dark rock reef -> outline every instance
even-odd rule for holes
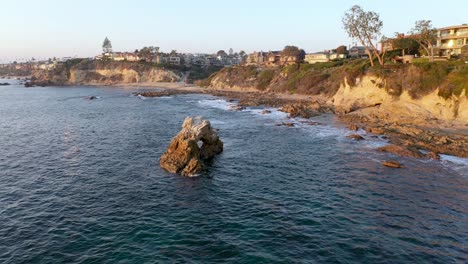
[[[179,173],[184,176],[192,177],[200,173],[205,167],[205,161],[211,159],[216,155],[223,151],[223,143],[219,138],[218,134],[211,126],[209,121],[201,117],[186,117],[182,125],[182,129],[172,140],[167,150],[160,158],[160,166],[171,173]]]

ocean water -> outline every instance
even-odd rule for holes
[[[311,125],[299,119],[293,120],[298,126],[292,127],[276,126],[287,119],[286,114],[273,109],[270,115],[261,115],[261,107],[237,111],[230,111],[231,102],[208,95],[183,95],[158,98],[144,98],[130,95],[135,90],[115,88],[69,87],[25,88],[14,85],[0,88],[0,263],[463,263],[467,261],[468,219],[468,160],[447,156],[440,161],[410,159],[376,152],[375,148],[386,144],[385,140],[359,131],[367,140],[358,142],[345,138],[350,132],[330,114],[312,118],[319,124]],[[211,120],[225,144],[225,150],[199,178],[186,178],[163,171],[158,164],[158,159],[178,132],[185,116],[201,115]],[[382,167],[381,162],[388,159],[399,159],[405,166],[404,170]],[[86,100],[86,96],[97,96],[98,100]]]

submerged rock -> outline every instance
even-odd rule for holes
[[[387,167],[396,168],[403,168],[403,165],[402,164],[398,162],[393,160],[388,160],[390,161],[384,161],[382,164]]]
[[[262,109],[261,114],[265,115],[266,114],[271,114],[271,111],[266,109],[264,110],[263,111]]]
[[[358,141],[364,140],[365,139],[361,136],[357,134],[350,134],[352,135],[348,135],[347,138],[350,138],[355,140]]]
[[[164,154],[160,157],[160,166],[171,173],[179,173],[185,176],[194,176],[199,173],[204,169],[205,165],[204,161],[211,159],[216,155],[223,151],[223,142],[220,140],[216,130],[212,128],[209,121],[201,117],[186,117],[182,126],[182,130],[172,139],[168,148]],[[199,146],[199,142],[201,142],[201,146]]]
[[[241,111],[247,109],[243,106],[239,105],[231,105],[230,107],[229,105],[229,110],[234,111]]]
[[[0,86],[6,86],[10,85],[10,83],[0,83]]]
[[[276,126],[284,126],[289,127],[293,127],[296,125],[293,123],[287,122],[283,122],[281,123],[277,123]]]
[[[423,158],[424,156],[425,155],[415,149],[402,147],[403,146],[391,145],[385,145],[387,146],[380,147],[376,150],[383,152],[387,152],[402,156],[408,157],[419,158]]]

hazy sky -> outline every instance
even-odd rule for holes
[[[0,61],[33,57],[40,58],[70,56],[93,56],[101,52],[102,41],[107,35],[112,42],[115,51],[132,51],[143,46],[159,46],[163,52],[175,49],[181,52],[215,52],[220,49],[228,50],[263,51],[282,49],[287,44],[297,45],[309,52],[314,52],[334,48],[341,44],[353,44],[342,28],[341,18],[346,10],[356,3],[365,9],[378,12],[384,24],[383,34],[393,36],[394,32],[407,32],[418,19],[431,19],[435,28],[468,23],[468,0],[458,0],[435,1],[403,0],[384,1],[374,0],[248,0],[76,0],[0,0],[1,11],[0,20]]]

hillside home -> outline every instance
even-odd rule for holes
[[[366,48],[363,46],[355,46],[350,49],[349,50],[349,57],[354,58],[368,58],[369,56],[366,51]],[[369,51],[372,52],[373,50],[373,48],[372,47],[368,47]]]
[[[305,57],[304,61],[310,64],[313,64],[319,62],[326,62],[330,61],[330,57],[329,52],[316,52],[318,53],[314,53],[306,54]]]
[[[246,65],[260,65],[265,63],[267,59],[267,53],[263,52],[254,52],[251,54],[249,54],[247,60]]]
[[[181,65],[181,57],[179,56],[170,56],[168,60],[168,63],[171,65]]]
[[[281,58],[281,52],[279,51],[269,51],[267,55],[266,64],[270,66],[274,66],[278,64],[280,62]]]
[[[468,24],[463,24],[458,26],[453,26],[442,28],[437,30],[437,41],[436,48],[438,48],[442,56],[460,55],[462,52],[462,47],[468,44]]]

